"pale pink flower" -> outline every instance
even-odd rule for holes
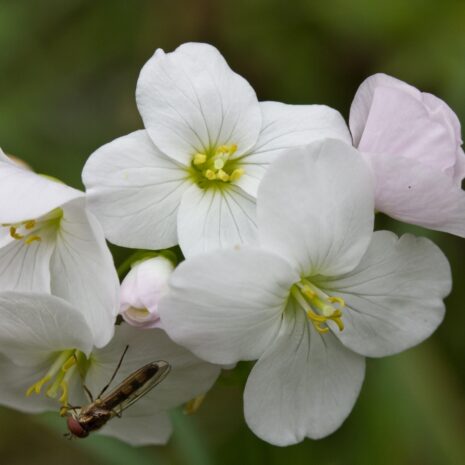
[[[376,180],[376,209],[396,219],[465,237],[465,193],[461,188],[461,182],[465,175],[465,157],[462,149],[461,130],[458,118],[446,103],[429,93],[423,93],[398,79],[382,74],[376,74],[365,80],[356,93],[350,112],[350,126],[354,144],[365,156],[372,166]]]
[[[167,290],[167,282],[174,268],[171,261],[162,256],[142,260],[134,265],[121,284],[120,305],[120,312],[126,322],[133,326],[143,328],[149,328],[160,327],[160,320],[158,312],[158,302]]]

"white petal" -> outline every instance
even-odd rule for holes
[[[209,189],[202,189],[193,184],[186,192],[182,199],[178,215],[178,227],[179,243],[183,252],[186,257],[212,250],[231,247],[243,244],[254,245],[257,241],[255,200],[238,187],[231,185],[227,186],[222,190],[213,188]]]
[[[330,333],[318,334],[310,323],[302,310],[288,307],[279,335],[255,365],[248,379],[244,394],[244,407],[247,424],[255,434],[269,443],[282,446],[298,443],[306,437],[317,439],[329,435],[339,427],[351,411],[360,391],[364,376],[364,358],[348,350]]]
[[[295,262],[303,275],[308,276],[315,274],[331,275],[348,271],[354,268],[360,260],[369,244],[373,229],[374,213],[374,192],[372,176],[369,166],[355,149],[338,140],[327,139],[314,143],[304,148],[299,148],[279,157],[269,169],[261,184],[257,201],[257,210],[260,241],[265,247]]]
[[[221,145],[238,144],[236,155],[244,153],[255,144],[261,125],[261,113],[255,92],[245,79],[232,71],[216,48],[207,44],[186,43],[177,48],[174,52],[166,54],[159,48],[153,57],[143,67],[138,81],[136,94],[138,106],[146,128],[157,147],[169,156],[187,166],[196,152],[204,152]]]
[[[51,295],[31,293],[3,292],[0,296],[0,352],[15,363],[21,366],[35,366],[45,361],[52,353],[71,348],[77,348],[88,355],[92,347],[92,338],[89,328],[80,313],[63,300]]]
[[[83,179],[87,191],[89,206],[102,224],[106,237],[113,243],[127,247],[154,249],[167,248],[177,244],[176,222],[179,203],[184,192],[190,184],[186,169],[163,155],[153,144],[145,131],[138,131],[115,140],[103,146],[91,155],[84,168]]]
[[[280,325],[283,310],[292,284],[299,280],[298,274],[284,261],[279,257],[261,250],[244,247],[236,249],[219,251],[192,258],[181,263],[172,274],[170,293],[159,303],[159,311],[163,327],[173,340],[187,347],[200,357],[213,363],[224,364],[234,363],[240,360],[253,360],[259,357],[274,338]]]
[[[14,162],[5,154],[1,148],[0,149],[0,162],[4,162],[9,163],[13,165],[14,165]]]
[[[23,169],[12,163],[1,158],[0,161],[0,198],[3,200],[0,203],[0,223],[16,223],[27,220],[35,219],[48,213],[54,209],[71,200],[76,198],[83,197],[84,193],[56,181],[53,181],[44,176],[39,175],[31,171]]]
[[[347,307],[343,311],[344,331],[335,333],[346,346],[361,354],[372,357],[378,357],[398,353],[419,343],[431,335],[441,322],[444,315],[444,299],[451,290],[451,279],[450,268],[446,258],[437,246],[428,239],[405,235],[400,238],[387,230],[374,233],[372,244],[356,269],[344,276],[317,283],[329,294],[341,297],[345,300]]]
[[[93,362],[87,374],[86,383],[95,397],[100,391],[109,381],[124,351],[125,347],[129,347],[113,383],[107,392],[108,393],[129,375],[148,363],[160,360],[168,362],[171,366],[171,370],[165,379],[142,398],[124,412],[123,417],[141,416],[141,412],[154,415],[178,405],[208,391],[217,378],[220,372],[219,366],[204,362],[182,347],[171,341],[164,331],[160,329],[142,330],[136,329],[125,323],[117,327],[113,340],[104,348],[92,352]]]
[[[14,240],[10,241],[0,249],[0,290],[32,291],[50,293],[50,258],[52,254],[54,246],[54,239],[46,231],[41,237],[41,241],[34,241],[27,245],[23,240]]]
[[[113,335],[115,319],[119,309],[119,282],[111,255],[106,245],[102,230],[93,216],[84,210],[84,202],[80,199],[65,205],[64,212],[56,242],[55,249],[50,262],[52,293],[70,302],[84,316],[94,337],[94,345],[100,347],[106,344]]]
[[[351,136],[347,126],[340,113],[329,107],[322,105],[290,105],[277,102],[260,102],[263,118],[262,128],[257,143],[248,155],[243,158],[241,166],[245,169],[244,175],[237,181],[237,185],[256,198],[259,182],[269,164],[279,155],[288,149],[308,144],[322,138],[335,138],[351,144]]]
[[[45,363],[41,365],[26,367],[17,366],[4,356],[0,355],[0,375],[1,379],[0,400],[0,404],[23,412],[36,413],[53,410],[57,410],[57,405],[56,400],[50,399],[44,395],[26,397],[26,392],[28,388],[42,378],[50,367],[50,363]]]
[[[153,445],[163,445],[167,443],[172,433],[172,427],[169,415],[165,412],[161,412],[156,414],[148,413],[136,405],[131,406],[131,416],[128,416],[124,411],[121,418],[116,418],[108,422],[98,433],[107,436],[115,437],[134,446]],[[132,410],[138,410],[136,415]]]

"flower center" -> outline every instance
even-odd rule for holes
[[[345,306],[345,302],[341,297],[328,296],[306,279],[303,279],[293,287],[291,293],[298,303],[303,309],[315,328],[320,333],[327,333],[330,329],[326,323],[331,320],[337,325],[341,332],[345,328],[342,319],[342,311]]]
[[[87,371],[87,358],[81,351],[74,349],[69,349],[58,353],[47,373],[39,380],[27,389],[26,394],[28,397],[34,393],[39,395],[46,384],[50,384],[44,394],[50,398],[56,399],[60,391],[61,394],[58,400],[64,408],[68,405],[69,385],[70,380],[76,372],[77,368],[81,374]]]
[[[35,242],[41,242],[43,233],[51,228],[58,229],[63,213],[62,208],[57,208],[38,219],[30,219],[16,224],[5,223],[0,226],[9,228],[9,233],[12,238],[16,240],[24,241],[25,244],[29,245]]]
[[[244,169],[239,167],[239,161],[231,158],[237,149],[237,145],[234,144],[230,145],[223,145],[208,153],[203,153],[199,152],[194,155],[192,159],[192,174],[194,174],[198,185],[203,188],[212,182],[219,183],[225,183],[237,181],[244,173]]]

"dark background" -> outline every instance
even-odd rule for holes
[[[443,98],[465,120],[465,2],[449,0],[393,0],[381,2],[370,0],[293,0],[190,0],[133,1],[111,0],[0,0],[0,146],[8,153],[23,158],[37,171],[52,175],[76,187],[81,187],[80,172],[87,157],[102,144],[142,127],[134,99],[135,86],[140,68],[159,46],[169,52],[185,41],[205,41],[218,47],[232,68],[247,79],[256,90],[260,100],[275,100],[290,103],[324,103],[337,109],[347,118],[353,95],[364,78],[378,71],[390,74]],[[264,443],[247,430],[243,419],[241,393],[245,367],[223,377],[195,416],[187,417],[175,412],[175,434],[167,447],[133,448],[114,440],[96,437],[71,443],[61,438],[66,426],[56,415],[30,416],[0,408],[0,462],[5,465],[106,464],[271,464],[360,465],[457,465],[465,463],[465,239],[406,226],[379,216],[378,227],[426,235],[435,240],[450,258],[454,276],[454,289],[447,302],[446,320],[434,336],[421,346],[395,357],[368,361],[366,381],[354,411],[338,433],[319,441],[307,440],[296,446],[281,449]]]

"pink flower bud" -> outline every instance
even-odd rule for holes
[[[465,237],[465,193],[461,188],[461,182],[465,175],[465,156],[461,146],[461,128],[457,117],[447,104],[433,95],[421,92],[415,88],[395,78],[382,74],[376,74],[363,81],[356,94],[350,111],[350,125],[354,144],[371,164],[376,180],[376,209],[402,221]]]
[[[121,285],[121,289],[120,312],[126,322],[133,326],[141,328],[149,328],[160,327],[160,319],[158,313],[158,304],[161,298],[166,292],[168,288],[167,284],[174,267],[171,261],[161,256],[138,262],[134,265],[124,279]]]

